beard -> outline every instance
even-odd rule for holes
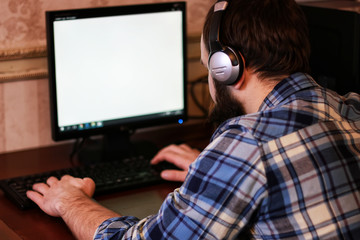
[[[240,102],[236,101],[231,95],[227,88],[227,86],[218,82],[214,80],[215,87],[216,93],[216,101],[214,102],[210,108],[208,119],[209,123],[213,125],[216,128],[218,128],[220,124],[229,119],[232,118],[239,116],[245,115],[245,113],[242,106]]]

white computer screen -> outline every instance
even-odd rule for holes
[[[182,17],[181,11],[162,12],[90,18],[60,18],[53,22],[54,34],[54,43],[56,90],[57,114],[59,127],[75,126],[86,123],[102,123],[106,121],[152,114],[168,114],[184,109],[184,79]]]

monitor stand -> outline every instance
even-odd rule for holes
[[[78,152],[78,159],[80,164],[84,165],[95,164],[101,162],[114,161],[126,158],[130,158],[142,155],[147,158],[151,158],[157,153],[158,149],[155,144],[147,141],[140,141],[134,142],[130,140],[133,131],[127,130],[121,130],[109,132],[99,139],[94,140],[89,138],[85,141],[84,145]]]

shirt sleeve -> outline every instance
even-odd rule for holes
[[[121,239],[121,236],[123,236],[129,228],[130,228],[134,225],[140,220],[135,217],[128,216],[126,217],[119,217],[111,218],[103,222],[98,228],[94,235],[94,239],[97,240],[117,239]]]
[[[198,239],[230,239],[236,237],[246,225],[266,194],[266,178],[257,141],[249,133],[232,129],[224,132],[214,139],[210,145],[202,152],[198,158],[190,167],[188,175],[183,185],[167,196],[158,213],[140,221],[131,217],[114,218],[106,221],[98,228],[94,239]]]

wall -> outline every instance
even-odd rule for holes
[[[157,2],[167,2],[167,0],[66,0],[59,1],[44,0],[0,0],[0,7],[0,153],[9,152],[55,144],[51,139],[47,73],[46,68],[45,11],[62,9],[135,4]],[[198,39],[205,15],[212,1],[187,0],[187,16],[188,34],[198,36],[190,39],[190,53],[189,68],[191,72],[189,78],[194,79],[207,73],[199,65],[199,46]],[[190,101],[190,110],[195,109]]]

